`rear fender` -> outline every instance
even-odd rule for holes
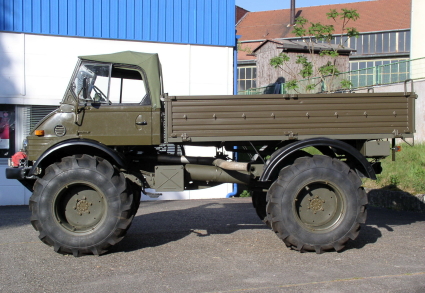
[[[350,145],[342,141],[325,138],[314,138],[294,142],[285,146],[273,153],[272,155],[265,165],[260,181],[274,180],[281,169],[285,166],[285,162],[296,152],[308,147],[315,147],[323,151],[325,147],[331,151],[329,147],[346,154],[349,158],[351,162],[356,163],[356,169],[370,179],[376,180],[376,174],[370,163],[366,159],[359,151]],[[331,152],[327,153],[323,153],[330,156]]]

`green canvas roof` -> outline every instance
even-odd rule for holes
[[[160,97],[162,93],[161,78],[161,66],[159,60],[158,54],[136,52],[132,51],[125,51],[109,54],[95,55],[83,56],[79,56],[80,59],[84,60],[100,62],[120,64],[125,64],[137,66],[141,68],[143,72],[141,72],[142,76],[144,76],[143,71],[146,75],[146,76],[149,87],[152,104],[153,107],[158,107],[160,104]]]

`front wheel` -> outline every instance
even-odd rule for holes
[[[128,191],[125,176],[120,173],[107,161],[101,158],[83,155],[63,158],[61,162],[52,164],[47,168],[44,176],[36,181],[33,194],[30,199],[30,208],[32,212],[31,223],[39,233],[39,238],[48,245],[53,246],[55,251],[61,253],[71,253],[75,256],[86,254],[94,254],[98,255],[106,252],[109,247],[117,243],[125,236],[134,216],[134,206],[132,209],[133,193]]]
[[[349,239],[355,239],[359,233],[360,223],[364,223],[366,219],[366,211],[367,197],[361,185],[362,183],[358,175],[343,162],[326,156],[315,156],[296,159],[294,164],[282,169],[277,180],[272,184],[267,196],[267,217],[278,237],[282,239],[286,245],[299,251],[315,251],[319,253],[330,249],[341,250]]]

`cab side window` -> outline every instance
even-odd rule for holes
[[[144,81],[139,71],[131,69],[120,68],[115,66],[112,70],[109,99],[112,104],[129,103],[135,103],[145,105],[150,105],[150,101],[145,85]]]

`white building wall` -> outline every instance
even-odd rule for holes
[[[423,30],[425,26],[425,19],[423,15],[425,8],[425,0],[412,0],[411,35],[411,59],[421,58],[425,57],[425,44],[423,36]],[[415,66],[412,69],[412,78],[416,78],[416,76],[423,76],[425,72],[425,60],[419,61],[421,62],[416,61],[414,62]]]
[[[411,59],[425,58],[425,42],[423,36],[423,32],[425,25],[425,19],[423,15],[425,8],[425,0],[412,0],[411,45]],[[419,82],[415,82],[415,91],[418,95],[418,99],[416,101],[416,133],[415,138],[416,142],[425,142],[425,90],[425,81]],[[419,77],[423,77],[425,72],[425,59],[413,61],[412,63],[411,70],[411,78],[415,79]]]
[[[77,60],[77,56],[111,53],[128,50],[151,53],[158,53],[162,64],[165,91],[172,95],[229,94],[233,94],[233,48],[195,45],[156,43],[129,41],[47,36],[0,32],[0,103],[19,104],[57,105],[62,98]]]
[[[164,90],[171,95],[220,95],[233,94],[233,48],[229,47],[208,46],[184,44],[174,44],[130,41],[34,35],[30,34],[0,32],[0,104],[35,105],[58,105],[64,95],[66,87],[73,72],[78,56],[111,53],[128,50],[151,53],[158,53],[162,66],[164,82]],[[17,205],[28,204],[29,193],[17,180],[9,180],[5,178],[6,159],[0,159],[0,205]],[[231,190],[231,184],[223,184],[208,192],[204,192],[205,198],[212,197],[225,197]],[[169,199],[196,198],[195,194],[187,192],[162,197]],[[16,135],[16,146],[21,147],[22,135]],[[195,150],[190,148],[188,155],[200,154]]]

